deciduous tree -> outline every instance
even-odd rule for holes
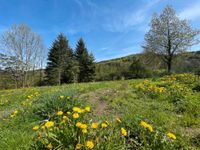
[[[167,6],[160,15],[156,14],[154,14],[150,24],[150,30],[146,33],[145,38],[145,43],[143,47],[145,53],[151,53],[156,55],[154,56],[159,56],[166,64],[168,69],[168,73],[172,72],[171,71],[171,68],[174,56],[185,51],[191,46],[197,43],[198,41],[195,37],[199,34],[199,30],[192,29],[192,28],[188,21],[180,19],[176,14],[175,10],[171,7]]]
[[[28,72],[34,72],[35,69],[38,69],[40,60],[39,61],[41,55],[43,54],[44,48],[43,42],[41,38],[37,33],[33,32],[31,28],[28,25],[22,24],[18,25],[14,25],[2,34],[0,42],[1,42],[1,47],[6,57],[4,65],[9,65],[5,68],[12,68],[13,76],[14,74],[15,77],[16,73],[18,74],[21,82],[21,86],[25,87],[27,84]],[[20,72],[20,74],[17,73],[18,72]]]

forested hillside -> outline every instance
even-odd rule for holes
[[[153,77],[162,76],[166,74],[165,69],[166,68],[165,64],[163,64],[161,59],[157,58],[153,57],[155,58],[150,59],[145,56],[145,54],[134,54],[136,55],[131,55],[124,57],[119,58],[100,62],[96,63],[96,79],[97,81],[102,80],[106,80],[127,79],[134,78]],[[197,52],[189,52],[177,55],[174,61],[174,63],[172,67],[172,72],[177,73],[190,72],[194,73],[199,74],[200,68],[200,51],[195,51]]]
[[[128,56],[109,60],[98,62],[95,63],[95,76],[94,81],[116,80],[127,79],[137,78],[152,77],[157,77],[165,75],[166,73],[165,68],[167,67],[158,59],[154,59],[150,60],[150,62],[146,59],[145,54],[134,54]],[[189,72],[197,74],[200,74],[200,51],[195,51],[197,52],[189,52],[176,56],[176,58],[172,67],[172,71],[175,73],[185,73]],[[0,73],[0,89],[2,89],[15,88],[15,84],[8,72],[1,70]],[[29,86],[38,85],[46,85],[43,81],[45,77],[44,69],[43,71],[37,70],[36,69],[35,74],[34,85],[30,80]],[[34,75],[30,72],[30,76]],[[32,80],[34,79],[29,79]]]

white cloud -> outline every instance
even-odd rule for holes
[[[181,12],[180,11],[179,15],[182,19],[186,19],[193,20],[200,18],[200,1],[199,1],[194,4],[186,8]]]

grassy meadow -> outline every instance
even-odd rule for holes
[[[4,90],[0,91],[0,149],[5,150],[48,149],[83,149],[81,150],[90,149],[120,150],[131,149],[164,149],[168,150],[172,149],[200,149],[200,96],[199,77],[191,74],[177,74],[154,79],[153,78],[145,79],[98,82],[71,84],[59,86],[31,88],[27,88],[15,90]]]

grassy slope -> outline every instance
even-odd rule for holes
[[[32,129],[35,123],[39,121],[39,118],[32,113],[35,108],[39,108],[45,99],[58,97],[59,95],[70,96],[90,104],[95,111],[98,116],[105,117],[113,117],[117,116],[122,117],[122,120],[127,120],[131,121],[135,117],[147,120],[153,124],[157,128],[162,128],[167,131],[171,131],[175,133],[178,137],[181,136],[185,140],[182,142],[191,147],[197,148],[194,144],[190,142],[191,138],[196,135],[200,133],[200,126],[197,124],[200,123],[200,118],[191,118],[186,115],[182,115],[178,114],[173,111],[174,107],[171,103],[161,100],[151,99],[142,95],[137,94],[134,89],[134,85],[141,82],[143,80],[128,80],[126,81],[119,81],[103,82],[91,83],[75,84],[60,86],[36,88],[14,90],[10,90],[0,91],[0,149],[26,149],[30,146],[33,134]],[[22,103],[27,101],[27,96],[35,93],[39,93],[39,95],[33,97],[34,103],[31,105],[23,105]],[[16,117],[12,118],[9,117],[14,110],[24,110],[19,112]],[[200,93],[196,93],[200,97]]]

